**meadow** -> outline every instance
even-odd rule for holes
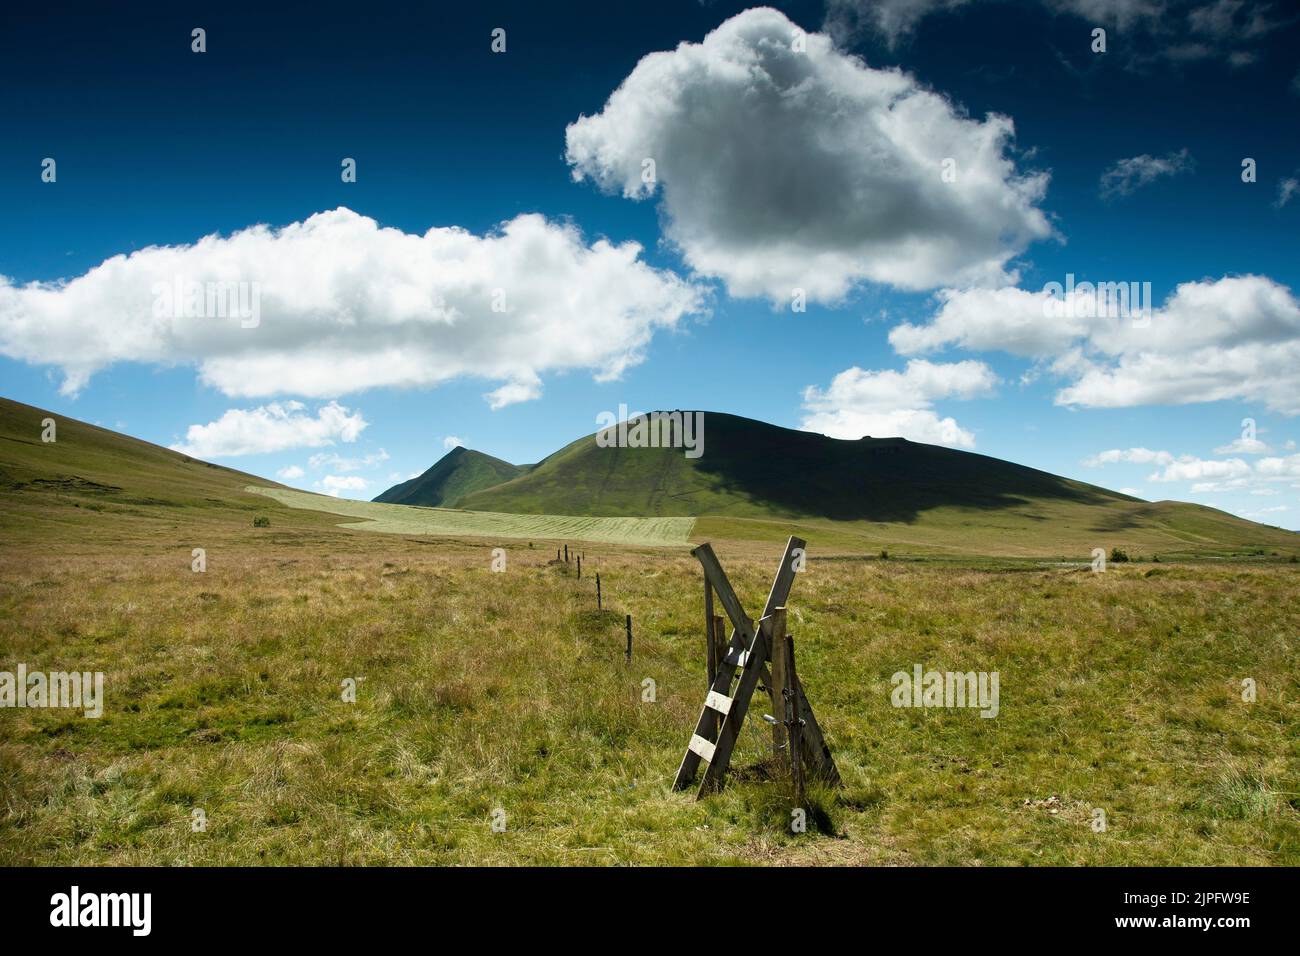
[[[103,671],[105,713],[0,708],[0,864],[613,864],[802,863],[867,864],[1300,864],[1300,700],[1295,651],[1300,622],[1295,536],[1192,509],[1103,525],[1049,502],[996,509],[930,508],[918,522],[798,521],[709,515],[690,525],[651,523],[666,540],[710,540],[747,609],[760,609],[788,533],[808,538],[808,561],[787,602],[802,678],[845,783],[809,792],[810,829],[790,832],[791,792],[755,703],[725,792],[701,802],[669,788],[705,695],[701,570],[682,544],[635,545],[569,540],[586,554],[583,578],[553,559],[559,538],[510,536],[523,525],[443,535],[369,531],[375,507],[279,489],[273,497],[244,490],[259,480],[77,421],[60,419],[57,443],[41,441],[43,410],[0,401],[0,671]],[[892,706],[893,674],[924,670],[999,673],[999,712]],[[1126,547],[1135,560],[1089,571],[1090,547]],[[634,659],[624,662],[624,615],[633,616]],[[593,577],[600,572],[605,605],[597,611]],[[421,521],[428,509],[390,507]]]
[[[814,788],[809,832],[789,832],[790,793],[757,715],[746,727],[726,792],[701,802],[668,789],[704,694],[700,570],[686,550],[585,544],[587,572],[601,571],[606,610],[596,611],[592,576],[555,563],[553,542],[397,536],[332,527],[337,517],[273,506],[269,529],[226,518],[156,527],[151,534],[113,534],[103,512],[84,516],[97,532],[78,536],[52,525],[44,539],[10,540],[0,552],[0,668],[104,670],[105,715],[97,721],[59,710],[0,710],[0,864],[632,864],[773,863],[892,864],[1300,864],[1296,566],[1284,563],[1206,562],[1113,565],[1106,573],[1025,561],[968,562],[818,556],[815,539],[788,602],[804,680],[845,781],[841,789]],[[1000,672],[1000,713],[892,707],[890,676],[913,667]],[[714,545],[748,609],[762,606],[780,545],[718,540]],[[634,616],[634,659],[623,662],[623,614]],[[506,549],[506,571],[491,571],[492,547]],[[192,547],[205,547],[206,571],[192,571]],[[1255,702],[1242,701],[1243,678],[1258,686]],[[346,679],[356,680],[355,703],[342,699]]]
[[[653,518],[528,515],[410,506],[335,498],[291,489],[249,485],[244,490],[271,498],[290,507],[363,519],[340,526],[385,533],[427,535],[469,535],[519,539],[552,538],[641,545],[686,545],[696,519],[688,517],[657,517]]]

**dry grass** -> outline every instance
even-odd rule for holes
[[[699,567],[683,550],[585,547],[584,580],[551,563],[553,542],[427,540],[278,524],[267,530],[222,521],[149,539],[107,534],[7,545],[0,553],[0,668],[105,670],[106,715],[94,721],[66,711],[0,710],[0,863],[232,863],[557,864],[769,862],[931,864],[1298,864],[1296,569],[1290,565],[1129,565],[1100,576],[1067,568],[972,566],[811,558],[789,600],[802,673],[847,785],[812,795],[830,831],[789,834],[787,785],[765,777],[765,727],[747,727],[729,790],[703,803],[667,790],[703,695]],[[892,708],[890,675],[918,663],[941,670],[999,670],[1001,714]],[[717,550],[751,611],[761,606],[779,547],[720,543]],[[622,614],[633,614],[637,648],[631,668],[622,662]],[[599,569],[609,612],[596,613],[592,575]],[[207,547],[208,572],[190,571],[190,547]],[[507,572],[490,572],[491,548],[507,548]],[[360,678],[357,703],[341,700],[340,682]],[[1241,702],[1241,678],[1258,681],[1258,701]],[[207,812],[207,832],[191,832],[194,807]],[[1108,832],[1093,832],[1091,810],[1106,810]],[[644,679],[656,681],[657,701],[641,702]],[[490,828],[495,808],[505,810],[506,832]]]

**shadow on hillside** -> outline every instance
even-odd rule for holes
[[[787,516],[911,523],[923,512],[941,506],[996,510],[1060,501],[1084,505],[1114,504],[1116,498],[1043,472],[990,457],[893,438],[842,441],[811,433],[781,429],[779,449],[774,449],[770,433],[764,441],[751,441],[745,430],[710,415],[707,450],[694,466],[724,491],[741,496],[768,511]]]

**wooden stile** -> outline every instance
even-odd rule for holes
[[[734,628],[723,654],[715,657],[716,667],[701,714],[674,781],[673,790],[683,790],[695,780],[702,759],[708,765],[698,789],[697,799],[725,786],[725,775],[755,688],[763,680],[780,720],[786,713],[781,690],[767,667],[777,641],[785,638],[784,607],[795,576],[793,552],[806,546],[804,540],[791,536],[777,571],[758,628],[745,612],[709,544],[702,544],[691,552],[700,562],[706,579],[706,615],[710,597],[714,593]],[[791,691],[803,723],[795,732],[802,763],[831,783],[839,783],[839,775],[803,689],[795,675]],[[732,683],[739,671],[739,683],[733,694]],[[715,640],[721,629],[715,620]]]

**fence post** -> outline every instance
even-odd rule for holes
[[[582,571],[582,558],[580,554],[577,559],[577,579],[580,580]]]
[[[632,627],[632,617],[627,613],[625,626],[626,628],[626,659],[627,663],[631,663],[632,655],[633,636]]]
[[[704,601],[707,681],[706,692],[711,691],[716,677],[718,661],[716,641],[714,635],[714,621],[713,590],[708,578],[704,575]]]
[[[596,573],[596,591],[598,610],[602,609],[601,585],[599,572]]]
[[[782,650],[786,662],[783,695],[786,702],[788,729],[788,744],[791,766],[792,783],[796,808],[803,808],[805,804],[803,770],[801,765],[803,730],[803,723],[800,704],[799,685],[795,667],[795,657],[793,637],[787,634],[782,643]]]
[[[768,649],[771,661],[770,677],[768,690],[773,716],[776,722],[771,726],[773,758],[779,758],[781,749],[786,742],[789,716],[788,699],[782,694],[788,680],[787,661],[784,655],[784,644],[786,633],[786,612],[784,607],[779,607],[773,610],[771,617],[771,641]]]

